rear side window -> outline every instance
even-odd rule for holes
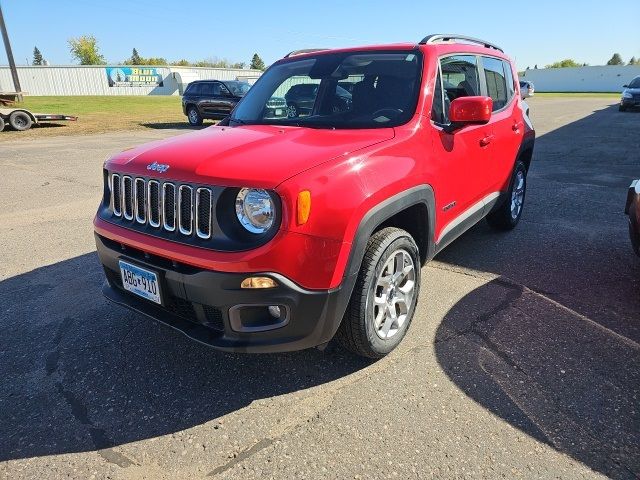
[[[193,95],[197,95],[200,94],[201,84],[199,83],[190,83],[187,88],[185,92],[185,94]]]
[[[504,108],[507,104],[509,99],[509,95],[507,91],[507,82],[505,76],[504,62],[498,59],[489,57],[483,57],[482,59],[487,87],[487,95],[493,99],[493,112]],[[511,85],[513,82],[511,79]]]
[[[513,72],[511,66],[509,62],[503,61],[503,64],[505,73],[507,89],[507,105],[515,93],[515,85],[513,76]]]

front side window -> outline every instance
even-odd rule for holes
[[[493,111],[499,110],[505,107],[508,101],[507,84],[505,77],[504,64],[502,60],[490,57],[483,57],[482,59],[487,87],[487,95],[493,99]]]
[[[440,71],[434,89],[434,95],[431,119],[435,122],[439,124],[445,125],[450,123],[448,115],[451,102],[457,98],[468,96],[476,96],[481,95],[478,69],[477,62],[477,57],[473,55],[453,55],[455,56],[445,57],[440,60]]]
[[[264,73],[237,106],[230,120],[232,124],[266,124],[306,126],[316,128],[379,128],[397,126],[407,122],[415,113],[420,88],[422,55],[418,50],[401,51],[370,51],[322,54],[312,57],[286,59],[275,64]],[[287,106],[287,116],[282,118],[270,118],[266,103],[273,98],[284,98]]]
[[[448,97],[451,101],[457,98],[467,96],[476,96],[480,95],[480,86],[477,62],[477,57],[473,55],[457,55],[441,59],[441,67],[443,87]]]

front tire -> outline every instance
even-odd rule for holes
[[[27,130],[32,126],[33,122],[30,116],[26,112],[20,111],[14,111],[9,117],[9,122],[12,128],[18,131],[22,131]]]
[[[527,169],[523,162],[517,160],[513,173],[506,199],[498,209],[490,213],[487,217],[487,221],[493,228],[504,231],[513,229],[518,223],[521,217],[526,193],[526,181]]]
[[[5,122],[3,118],[1,116],[0,118],[0,132],[2,132],[4,130],[5,126]]]
[[[377,232],[369,239],[356,284],[336,338],[345,348],[358,355],[375,359],[382,358],[393,350],[405,336],[415,311],[420,287],[420,264],[418,248],[414,240],[408,232],[397,228],[388,227]]]
[[[189,124],[193,126],[201,126],[203,123],[203,119],[198,110],[195,106],[190,106],[187,111],[187,116]]]
[[[619,110],[620,112],[624,112],[626,111],[626,107],[625,107],[621,105],[619,105]]]

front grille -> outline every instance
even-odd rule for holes
[[[269,108],[282,108],[286,107],[286,100],[282,98],[272,98],[267,101],[266,106]]]
[[[178,192],[179,192],[178,197],[179,215],[178,220],[180,233],[187,235],[191,235],[193,228],[193,201],[192,197],[193,189],[187,185],[180,185]]]
[[[154,180],[150,180],[148,186],[148,221],[150,226],[155,227],[160,227],[160,213],[161,209],[160,194],[160,185],[158,181]]]
[[[164,183],[163,186],[163,202],[162,200],[164,218],[163,227],[168,231],[175,231],[176,225],[175,226],[176,196],[176,187],[171,183]]]
[[[128,220],[133,220],[133,185],[132,178],[128,176],[123,176],[123,188],[122,186],[123,193],[123,210],[124,218]]]
[[[201,238],[209,238],[211,235],[211,223],[212,201],[212,195],[210,190],[206,188],[198,188],[196,191],[196,233]]]
[[[122,214],[121,199],[122,201],[121,186],[121,180],[119,175],[114,174],[111,178],[111,189],[112,195],[111,204],[113,211],[114,215],[120,217]]]
[[[135,185],[135,216],[138,223],[144,224],[146,221],[146,183],[144,179],[140,178],[136,178],[134,185]]]
[[[214,202],[214,194],[211,188],[205,187],[196,188],[183,184],[178,185],[168,181],[163,182],[153,179],[149,180],[139,177],[122,176],[118,174],[112,174],[110,178],[111,196],[110,203],[114,216],[121,217],[127,221],[171,232],[177,231],[184,236],[192,236],[196,234],[198,238],[207,239],[212,237],[212,225]]]

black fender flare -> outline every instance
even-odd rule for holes
[[[344,276],[345,277],[358,274],[368,241],[377,228],[390,218],[404,210],[415,205],[422,204],[426,206],[428,218],[426,224],[427,228],[426,237],[428,241],[426,248],[426,260],[431,259],[435,253],[434,233],[435,229],[435,197],[433,189],[430,185],[422,184],[401,192],[376,205],[364,215],[356,231]]]
[[[334,312],[336,316],[335,321],[329,328],[332,337],[337,330],[343,318],[352,294],[364,256],[368,240],[378,227],[393,216],[410,207],[423,203],[427,207],[426,237],[427,241],[426,262],[435,256],[435,244],[434,240],[435,226],[435,197],[433,189],[430,185],[422,184],[411,188],[395,195],[378,204],[368,211],[361,220],[355,234],[341,285],[338,290]]]
[[[344,315],[353,291],[364,256],[369,239],[379,226],[395,215],[408,208],[420,204],[425,205],[427,210],[426,229],[427,249],[425,257],[426,261],[430,260],[435,254],[434,234],[435,230],[435,197],[433,189],[430,185],[422,184],[401,192],[381,202],[368,211],[361,220],[355,234],[340,289],[335,312],[338,316],[333,332],[337,329]]]

